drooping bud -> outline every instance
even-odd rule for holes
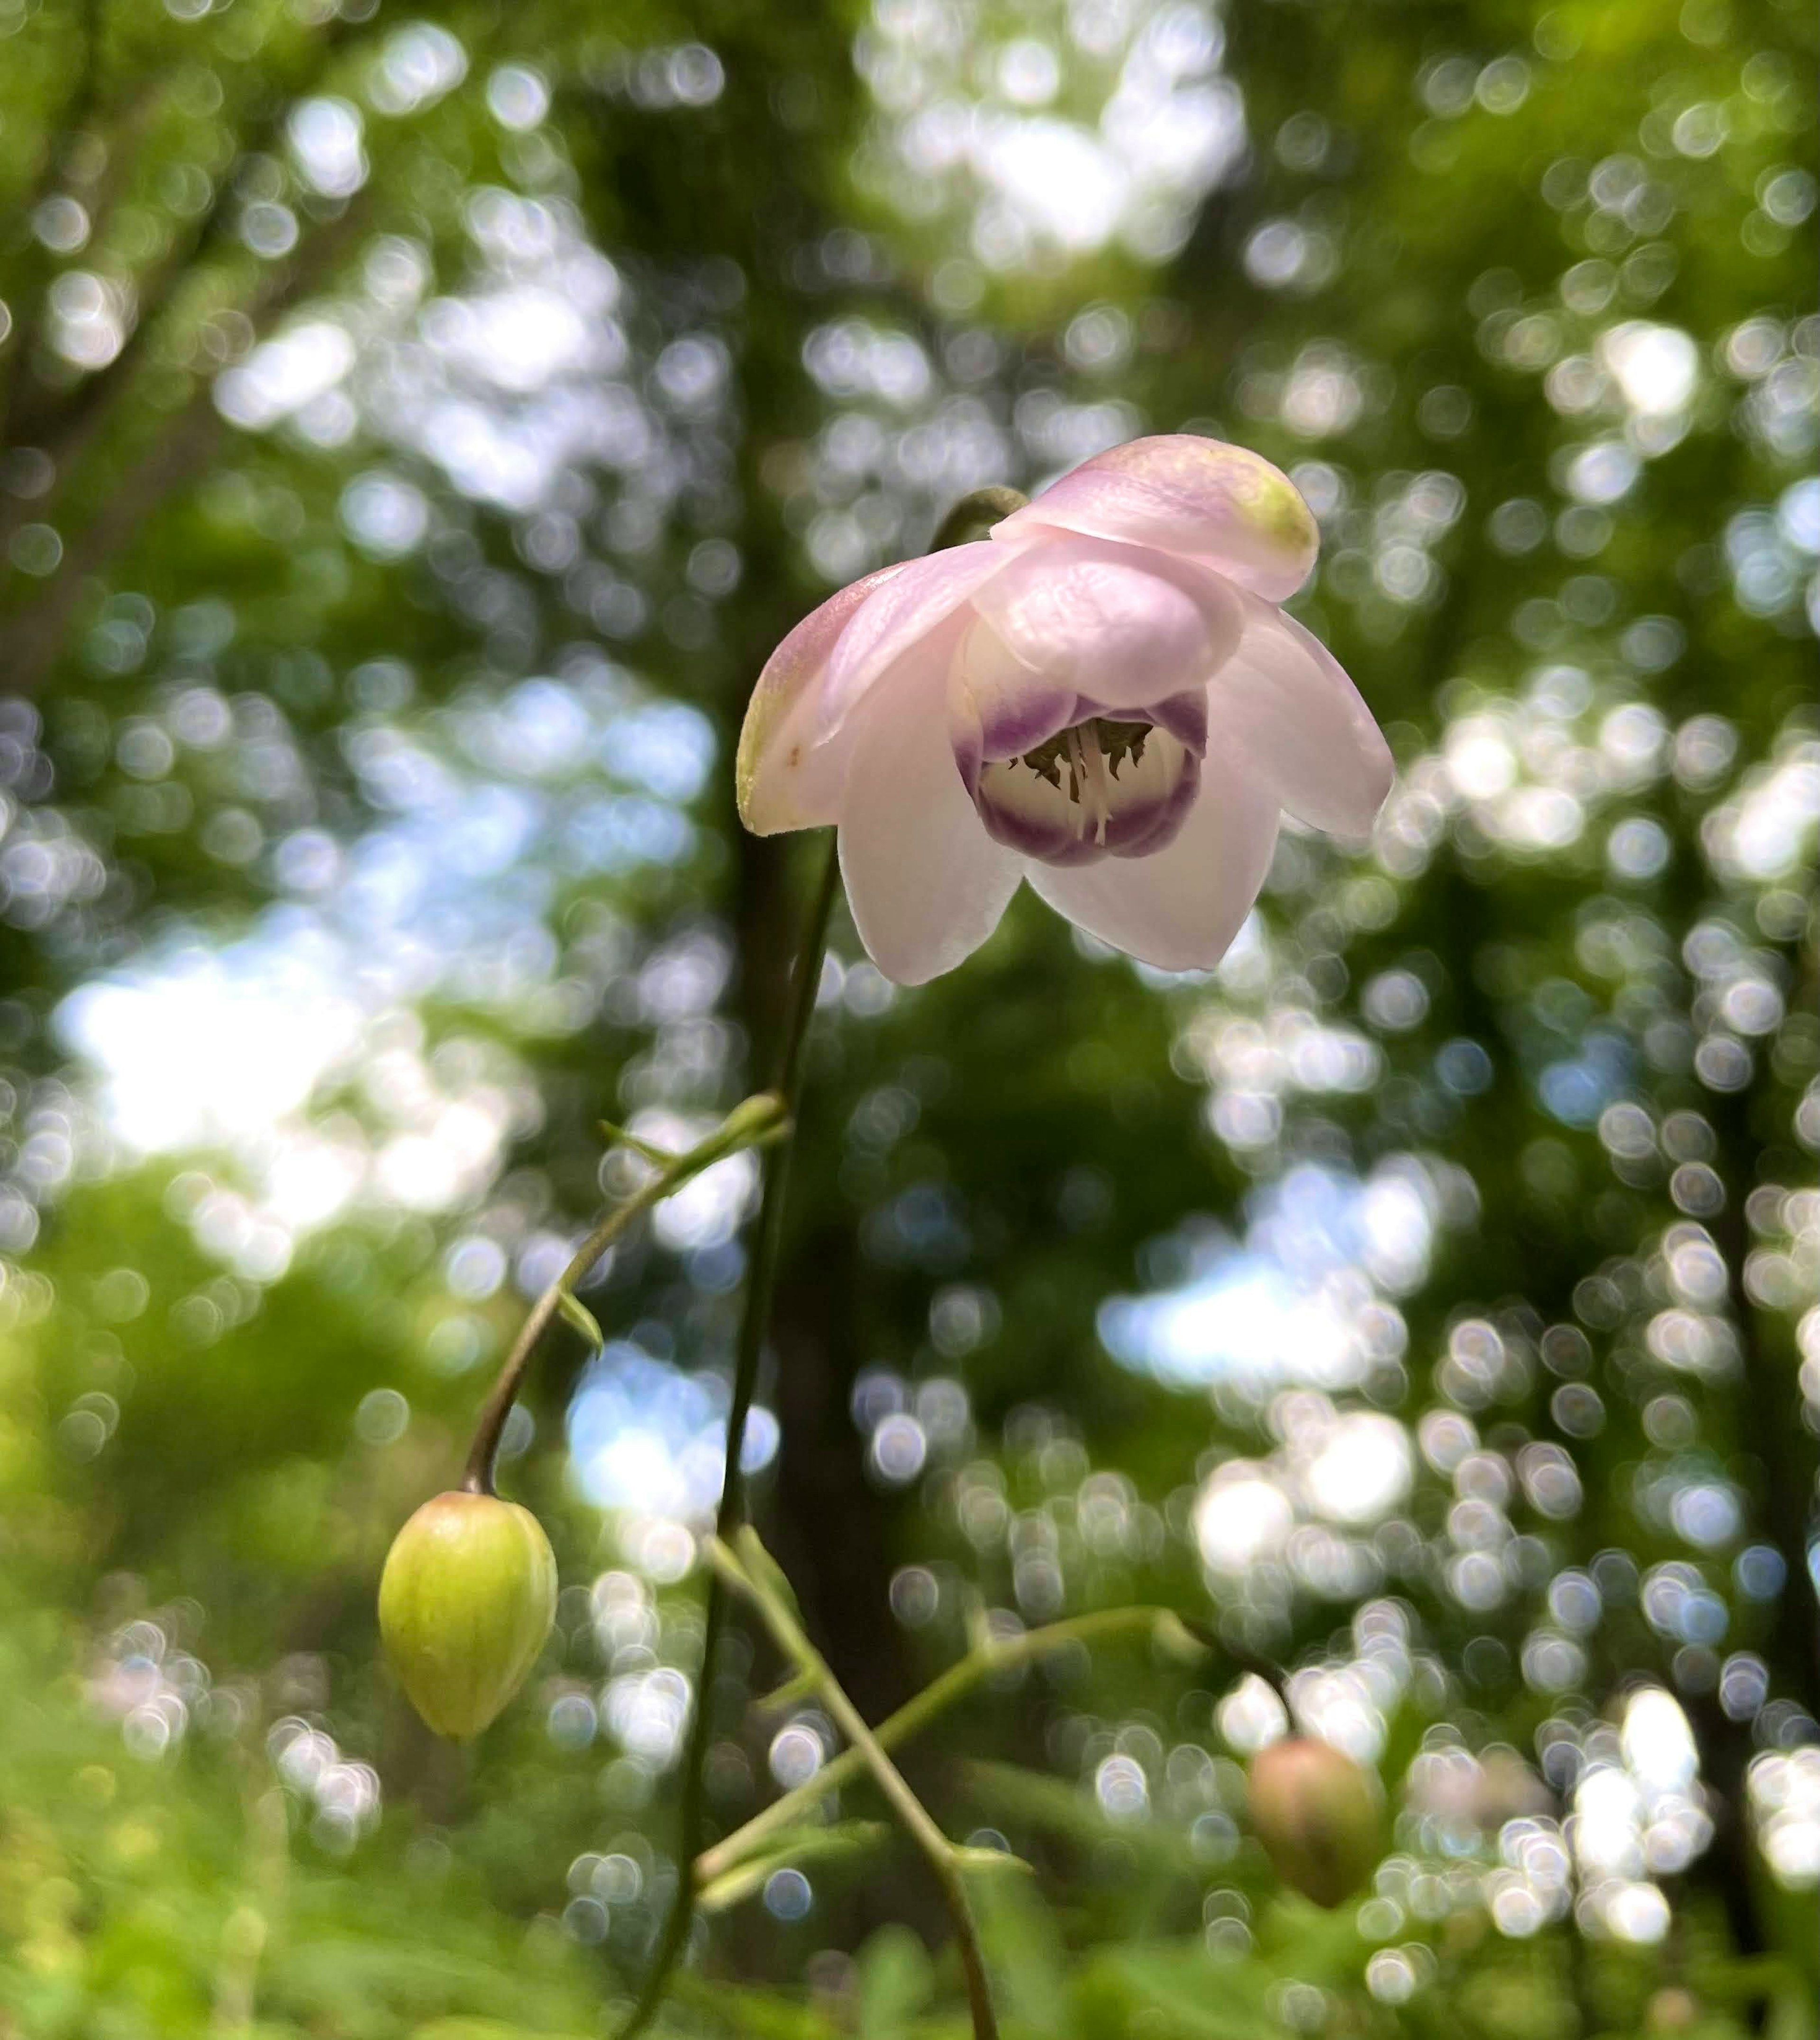
[[[1697,2000],[1683,1987],[1670,1986],[1658,1989],[1650,2000],[1646,2011],[1646,2029],[1651,2035],[1680,2034],[1700,2023],[1700,2007]]]
[[[1375,1778],[1357,1763],[1330,1745],[1313,1738],[1294,1735],[1266,1747],[1252,1762],[1249,1782],[1250,1813],[1253,1827],[1282,1880],[1317,1903],[1330,1909],[1340,1905],[1364,1883],[1381,1854],[1381,1802]]]
[[[556,1559],[541,1527],[529,1510],[495,1496],[450,1490],[424,1503],[399,1532],[387,1557],[378,1592],[379,1623],[386,1652],[415,1707],[432,1730],[456,1740],[469,1740],[488,1726],[517,1692],[542,1648],[553,1622],[557,1586]]]

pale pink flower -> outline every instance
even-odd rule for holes
[[[739,811],[756,833],[838,824],[841,866],[857,931],[880,969],[900,983],[921,983],[958,965],[990,934],[1021,879],[1073,923],[1143,961],[1168,969],[1209,969],[1224,954],[1256,899],[1271,861],[1281,812],[1347,839],[1363,838],[1390,786],[1393,767],[1381,734],[1351,680],[1317,639],[1277,607],[1305,580],[1319,546],[1314,518],[1287,477],[1247,450],[1192,436],[1139,439],[1088,460],[977,541],[876,572],[837,593],[799,625],[772,656],[754,692],[738,748]]]

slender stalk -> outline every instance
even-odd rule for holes
[[[747,1489],[741,1453],[769,1323],[781,1247],[784,1212],[794,1142],[785,1139],[769,1149],[765,1160],[758,1229],[740,1324],[728,1424],[725,1476],[716,1522],[716,1535],[727,1539],[744,1518]],[[808,1033],[819,985],[830,919],[839,881],[838,846],[830,835],[792,990],[792,1002],[772,1090],[793,1122],[800,1094]]]
[[[861,1715],[804,1633],[791,1609],[769,1589],[766,1576],[771,1563],[750,1528],[739,1533],[739,1557],[717,1537],[709,1551],[718,1578],[753,1602],[780,1649],[812,1683],[831,1717],[934,1871],[952,1925],[966,1979],[975,2040],[996,2040],[997,2029],[989,1983],[958,1860],[949,1842],[902,1775]]]
[[[682,1758],[683,1790],[680,1814],[676,1891],[641,1992],[615,2040],[633,2040],[653,2019],[686,1941],[694,1912],[696,1887],[687,1868],[700,1850],[707,1816],[705,1760],[712,1726],[709,1700],[713,1667],[726,1616],[727,1591],[717,1572],[710,1570],[704,1608],[703,1644],[689,1738]],[[764,1163],[761,1210],[737,1344],[725,1448],[725,1472],[714,1534],[721,1541],[729,1540],[744,1517],[746,1485],[742,1464],[743,1442],[768,1326],[781,1244],[783,1212],[793,1141],[788,1119],[784,1136],[767,1149]],[[839,880],[837,843],[830,838],[799,957],[773,1095],[792,1117],[800,1090],[807,1041],[820,980],[829,923]]]
[[[1070,1645],[1151,1628],[1172,1612],[1157,1607],[1136,1606],[1098,1611],[978,1646],[952,1665],[868,1734],[881,1751],[894,1749],[912,1738],[985,1680],[997,1673],[1028,1665]],[[753,1854],[774,1834],[803,1820],[822,1798],[853,1782],[869,1768],[866,1757],[857,1743],[830,1759],[808,1780],[780,1798],[697,1859],[693,1873],[697,1886],[706,1886]]]
[[[706,1816],[705,1763],[712,1726],[707,1696],[725,1615],[726,1594],[718,1573],[710,1572],[705,1603],[703,1645],[697,1699],[685,1753],[678,1859],[683,1871],[643,1989],[615,2040],[632,2040],[652,2021],[686,1939],[693,1914],[696,1886],[687,1867],[699,1852]],[[781,1244],[792,1144],[787,1138],[769,1151],[764,1173],[762,1208],[738,1344],[728,1429],[723,1492],[716,1514],[716,1536],[727,1542],[743,1519],[746,1489],[742,1464],[743,1437],[768,1326]],[[774,1090],[792,1113],[800,1094],[804,1053],[819,981],[829,920],[839,881],[838,845],[832,839],[802,946]],[[944,520],[929,549],[933,552],[980,537],[1026,500],[1019,492],[990,487],[969,494]]]
[[[471,1494],[492,1494],[494,1472],[502,1433],[543,1334],[573,1291],[636,1216],[665,1199],[690,1179],[730,1154],[778,1134],[787,1125],[783,1102],[773,1094],[760,1094],[742,1102],[703,1142],[665,1163],[644,1186],[598,1221],[557,1279],[542,1292],[524,1321],[481,1414],[465,1467],[462,1486]]]
[[[1240,1669],[1257,1677],[1271,1688],[1282,1709],[1289,1734],[1296,1734],[1297,1711],[1292,1698],[1287,1671],[1272,1661],[1226,1642],[1203,1625],[1195,1623],[1185,1625],[1210,1648],[1222,1654]]]

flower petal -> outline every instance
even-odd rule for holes
[[[1306,580],[1318,554],[1319,528],[1298,489],[1281,471],[1247,449],[1193,435],[1161,435],[1136,440],[1096,455],[1073,470],[994,529],[995,542],[1028,536],[1032,527],[1055,527],[1109,539],[1151,546],[1212,566],[1248,589],[1275,601],[1286,599]]]
[[[1283,807],[1299,819],[1340,836],[1366,836],[1395,777],[1388,745],[1356,687],[1324,646],[1301,626],[1264,603],[1248,599],[1246,624],[1238,650],[1219,671],[1209,690],[1211,740],[1216,749],[1233,737],[1255,764]]]
[[[1142,961],[1168,970],[1210,969],[1223,957],[1258,895],[1271,858],[1279,815],[1275,798],[1243,763],[1215,755],[1205,761],[1199,795],[1180,831],[1165,848],[1150,854],[1067,867],[1034,865],[1025,873],[1035,892],[1071,922]]]
[[[825,683],[819,691],[818,735],[832,735],[878,679],[953,612],[982,583],[1001,572],[1017,558],[1020,549],[982,540],[933,554],[902,565],[862,604],[829,658]]]
[[[921,984],[959,965],[991,934],[1020,880],[1022,860],[989,839],[959,776],[950,736],[944,688],[915,662],[907,662],[887,685],[875,689],[853,721],[853,753],[839,833],[841,867],[853,919],[868,954],[885,976],[902,984]]]
[[[873,593],[905,569],[900,565],[884,568],[840,590],[798,623],[773,652],[754,688],[741,729],[735,764],[736,797],[741,820],[749,830],[761,835],[832,822],[846,763],[845,751],[815,752],[816,695],[831,654],[845,629]]]
[[[1206,687],[1198,687],[1146,706],[1142,717],[1172,734],[1198,757],[1205,755],[1209,738],[1208,694]]]
[[[1153,550],[1058,535],[1023,550],[1001,573],[972,592],[972,605],[1016,660],[1051,687],[1078,693],[1114,710],[1134,708],[1180,691],[1207,679],[1237,644],[1243,619],[1237,592],[1218,577],[1191,569]]]
[[[965,778],[975,777],[978,759],[1006,759],[1040,745],[1076,720],[1077,691],[1070,682],[1024,663],[984,618],[974,614],[950,674],[949,688],[952,713],[968,726],[968,744],[955,744]]]
[[[1134,787],[1124,813],[1118,817],[1118,827],[1108,831],[1108,847],[1112,855],[1131,860],[1154,854],[1176,837],[1197,801],[1202,778],[1201,753],[1181,745],[1180,760],[1170,760],[1167,732],[1152,736],[1139,776],[1146,775],[1151,751],[1161,754],[1159,769],[1142,787]]]

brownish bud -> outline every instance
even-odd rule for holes
[[[1694,1996],[1683,1987],[1669,1986],[1657,1989],[1649,2001],[1646,2014],[1647,2030],[1652,2034],[1670,2034],[1682,2032],[1700,2023],[1700,2008]]]
[[[1341,1905],[1364,1884],[1379,1859],[1382,1846],[1381,1795],[1375,1776],[1336,1748],[1317,1739],[1294,1735],[1266,1747],[1252,1760],[1248,1792],[1252,1824],[1282,1880],[1317,1903],[1330,1909]]]

